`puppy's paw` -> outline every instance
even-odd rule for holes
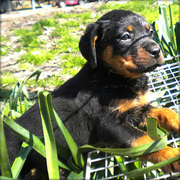
[[[166,160],[177,156],[180,155],[180,149],[176,148],[165,148],[167,149],[161,152],[163,156],[164,160]],[[178,162],[175,162],[171,164],[167,165],[162,168],[163,172],[167,173],[176,172],[180,172],[180,161],[176,161]]]
[[[162,127],[168,131],[174,131],[179,133],[180,131],[180,118],[179,114],[178,114],[171,110],[167,108],[152,108],[149,114],[149,116],[154,117],[156,117],[158,122],[158,126]]]
[[[164,118],[167,119],[167,123],[166,127],[167,125],[167,130],[172,131],[174,131],[178,133],[180,132],[180,118],[179,114],[178,114],[173,111],[169,109],[166,109],[165,113],[167,114],[164,114]]]
[[[179,155],[180,155],[180,149],[176,148],[167,147],[159,151],[149,154],[142,155],[140,158],[144,160],[149,161],[155,164],[159,162],[160,162],[170,159]],[[180,161],[176,161],[178,162],[175,162],[171,164],[167,165],[163,167],[162,168],[163,172],[166,173],[179,172],[180,170]]]

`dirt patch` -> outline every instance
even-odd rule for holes
[[[5,34],[3,33],[7,34],[10,29],[15,28],[23,28],[31,25],[35,22],[42,18],[52,17],[54,15],[58,12],[74,12],[78,13],[83,12],[88,10],[92,10],[96,8],[100,4],[97,2],[93,2],[91,3],[87,3],[83,5],[69,6],[68,6],[64,8],[53,7],[45,8],[38,8],[34,10],[33,9],[27,10],[23,10],[13,11],[9,13],[1,14],[1,35]]]

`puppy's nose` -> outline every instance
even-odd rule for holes
[[[154,58],[156,59],[160,57],[160,48],[157,46],[148,46],[147,48],[146,46],[146,51]]]

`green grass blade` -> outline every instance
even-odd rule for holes
[[[166,147],[167,147],[167,142],[166,144],[167,139],[167,135],[165,135],[162,139],[154,141],[155,142],[150,143],[140,146],[132,148],[118,148],[120,149],[112,148],[100,148],[89,145],[85,145],[80,147],[81,150],[84,151],[89,151],[91,149],[95,149],[99,150],[103,152],[110,153],[117,155],[124,155],[133,157],[142,155],[143,154],[151,153],[162,149]]]
[[[59,144],[57,143],[56,142],[57,151],[59,155],[60,156],[65,160],[67,160],[71,155],[71,151],[70,153],[69,149],[65,148]]]
[[[169,52],[169,53],[171,56],[175,56],[177,52],[177,47],[175,38],[175,34],[173,24],[171,9],[171,6],[169,6],[170,20],[170,28],[169,26],[167,16],[167,15],[166,11],[167,7],[163,5],[160,8],[160,15],[159,32],[162,41],[161,42],[164,47],[168,48]],[[164,46],[163,44],[164,42]]]
[[[0,180],[12,180],[12,178],[6,177],[4,176],[0,176]]]
[[[28,110],[29,104],[27,99],[25,97],[24,102],[24,107],[25,107],[24,111],[26,112]]]
[[[83,156],[79,151],[78,147],[68,131],[67,130],[66,128],[57,114],[53,108],[52,103],[51,96],[49,92],[48,99],[48,103],[50,112],[52,119],[56,122],[57,126],[60,130],[65,139],[72,154],[73,158],[75,162],[78,167],[83,168],[84,166],[84,161]]]
[[[33,73],[33,74],[29,76],[27,80],[24,83],[24,81],[20,83],[18,81],[16,84],[13,89],[9,99],[9,104],[10,108],[15,110],[16,111],[17,111],[18,101],[19,99],[19,104],[21,108],[21,102],[22,102],[21,98],[23,93],[25,97],[26,96],[27,99],[29,99],[29,97],[26,87],[24,86],[27,81],[34,76],[37,75],[36,80],[37,81],[41,73],[41,70],[37,70],[37,71]]]
[[[40,70],[38,70],[33,73],[27,78],[26,82],[31,78],[35,76],[36,76],[36,82],[37,82],[42,71]]]
[[[25,142],[29,145],[36,151],[44,157],[46,157],[45,147],[44,145],[38,137],[31,133],[30,132],[19,125],[18,124],[7,117],[4,120],[4,124],[20,139]],[[62,162],[60,161],[58,161],[58,165],[63,168],[67,170],[70,170],[68,166]]]
[[[166,10],[166,6],[164,5],[163,4],[160,8],[160,20],[162,24],[161,29],[162,27],[162,32],[161,32],[164,37],[166,41],[166,42],[170,43],[168,42],[171,42],[170,32],[168,22]]]
[[[71,156],[71,154],[70,150],[62,146],[56,142],[57,154],[58,152],[59,158],[62,158],[64,162],[65,159],[66,163]],[[43,142],[44,144],[44,138],[40,140]],[[69,165],[68,167],[70,167]]]
[[[15,160],[13,164],[11,169],[12,173],[13,179],[17,179],[19,175],[26,160],[28,155],[30,152],[32,148],[26,143],[24,141],[19,152],[16,159]]]
[[[180,158],[180,156],[179,156],[172,158],[156,164],[149,167],[147,167],[139,169],[134,170],[130,172],[129,172],[126,174],[128,178],[137,177],[147,173],[154,170],[162,167],[168,164],[170,164],[179,160]]]
[[[2,114],[0,117],[0,166],[1,174],[4,176],[8,177],[12,177],[11,168],[11,167],[8,155],[6,144],[4,132],[3,121]]]
[[[14,110],[10,110],[12,119],[16,119],[22,115],[22,114]]]
[[[166,147],[167,145],[167,132],[163,130],[158,129],[157,126],[157,120],[154,118],[152,118],[148,117],[147,122],[148,125],[147,126],[148,135],[149,135],[155,140],[154,142],[145,144],[137,147],[131,148],[122,148],[118,149],[104,148],[99,148],[88,145],[85,145],[79,148],[83,150],[81,151],[87,151],[90,149],[95,149],[99,150],[103,152],[110,153],[117,155],[121,155],[132,156],[138,156],[144,154],[151,153],[162,149]],[[160,134],[160,138],[159,136]]]
[[[56,146],[53,130],[51,122],[50,114],[49,112],[47,98],[48,93],[40,91],[38,94],[38,99],[39,103],[40,111],[42,122],[44,136],[46,149],[46,157],[48,173],[49,179],[58,179],[60,178],[59,173],[58,164],[58,160]]]
[[[176,41],[175,32],[173,24],[173,20],[171,8],[171,6],[169,3],[169,7],[170,21],[170,30],[171,34],[170,32],[171,38],[171,40],[173,48],[175,52],[176,55],[177,53],[176,49],[177,51],[177,46]]]
[[[18,82],[15,86],[10,96],[10,102],[9,100],[10,106],[10,108],[16,110],[17,112],[18,100],[21,94],[21,91],[24,85],[24,81],[20,83]]]
[[[72,171],[67,178],[67,180],[83,180],[84,178],[84,171],[82,171],[79,173],[78,173]]]
[[[147,120],[147,132],[151,139],[156,140],[162,139],[158,136],[157,125],[157,119],[152,117],[148,117]]]
[[[178,53],[180,53],[180,22],[176,22],[175,29],[176,38],[177,48]]]
[[[14,101],[15,110],[17,110],[18,103],[18,99],[21,95],[21,92],[24,85],[24,80],[22,83],[21,82],[15,92]]]
[[[124,163],[123,158],[122,156],[115,156],[117,155],[114,156],[117,162],[118,163],[122,173],[127,173],[127,168],[124,164],[123,161]]]
[[[22,92],[25,97],[29,100],[29,94],[27,89],[26,86],[23,86],[22,88]]]
[[[12,92],[9,97],[9,105],[10,109],[15,109],[14,104],[15,91],[18,85],[18,84],[17,82],[12,91]]]
[[[160,43],[160,39],[157,32],[156,26],[156,22],[153,22],[152,24],[154,31],[155,29],[154,33],[154,37],[155,41],[159,44]]]
[[[169,54],[172,56],[176,56],[175,55],[174,51],[170,45],[170,41],[169,44],[165,39],[164,35],[162,35],[162,41],[161,42],[163,47],[168,53]]]
[[[43,156],[46,157],[45,152],[45,147],[44,145],[39,138],[31,133],[27,130],[22,127],[15,122],[11,120],[7,117],[4,120],[4,124],[20,139],[25,142],[29,145],[39,153]]]
[[[74,162],[73,156],[72,155],[66,160],[68,161],[66,161],[71,170],[77,173],[79,173],[81,170],[80,169]]]

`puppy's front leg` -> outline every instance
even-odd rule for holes
[[[140,159],[147,161],[149,161],[155,164],[161,162],[175,157],[180,155],[180,149],[171,147],[167,147],[163,149],[149,154],[145,154],[140,156]],[[146,133],[142,136],[134,139],[132,143],[132,147],[136,147],[150,142],[154,142],[153,141]],[[169,164],[165,166],[161,169],[166,173],[175,172],[179,172],[180,170],[180,161]]]

